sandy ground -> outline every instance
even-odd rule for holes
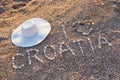
[[[120,0],[0,0],[0,80],[120,80]],[[41,43],[35,46],[28,48],[21,48],[16,46],[12,44],[11,39],[11,34],[14,29],[26,20],[34,17],[43,18],[50,22],[51,26],[52,26],[52,30],[46,39]],[[30,56],[26,51],[31,49],[35,49],[40,50],[36,57],[31,57],[36,54],[35,51],[31,51]],[[50,45],[54,47],[49,47],[46,51],[46,56],[44,50],[46,45]],[[60,52],[60,48],[64,50],[68,49],[68,45],[70,50],[67,50],[61,53]],[[79,39],[81,43],[81,47],[79,46],[79,42],[73,43]],[[16,54],[21,54],[24,56],[16,56]],[[53,56],[55,52],[56,52],[55,59]],[[20,67],[23,63],[24,67]],[[16,69],[14,65],[17,65]],[[101,37],[101,42],[99,41]],[[108,42],[110,43],[103,43]]]

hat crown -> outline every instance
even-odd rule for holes
[[[37,27],[36,26],[33,22],[27,22],[21,26],[21,30],[22,36],[27,38],[30,37],[34,36],[38,31]]]

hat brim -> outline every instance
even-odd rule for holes
[[[20,47],[29,47],[34,46],[38,44],[44,40],[47,36],[51,30],[51,26],[50,25],[46,20],[38,18],[33,18],[31,19],[30,19],[26,21],[15,29],[12,34],[11,39],[13,43],[14,44]],[[38,29],[38,33],[32,37],[28,38],[24,38],[21,33],[21,26],[27,22],[34,22],[36,25]]]

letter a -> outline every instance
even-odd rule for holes
[[[108,41],[108,40],[100,35],[99,36],[99,41],[98,39],[99,44],[99,48],[101,48],[101,45],[104,44],[109,44],[107,45],[111,46],[113,45],[109,42]],[[103,40],[104,40],[104,41],[103,42]],[[102,41],[102,42],[101,43],[101,41]]]
[[[61,53],[68,51],[70,51],[74,56],[75,54],[69,46],[63,42],[60,44],[60,54],[62,57]]]

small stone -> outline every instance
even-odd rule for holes
[[[5,10],[2,8],[0,8],[0,14],[2,14]]]

